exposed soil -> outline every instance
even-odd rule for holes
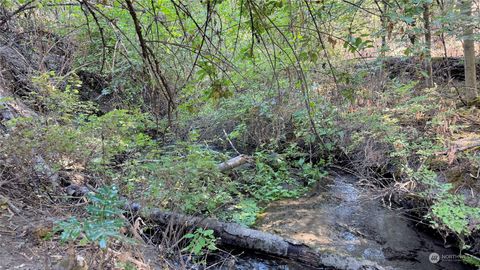
[[[49,221],[41,220],[42,214],[40,213],[23,212],[20,214],[14,214],[5,207],[0,212],[0,269],[49,269],[56,262],[61,260],[65,251],[63,247],[59,247],[48,241],[41,240],[49,231]]]
[[[157,247],[142,244],[122,245],[109,248],[106,256],[108,260],[104,262],[103,266],[99,267],[98,261],[100,253],[96,247],[76,245],[71,247],[60,242],[58,236],[47,237],[52,231],[54,220],[61,220],[65,217],[54,216],[54,213],[41,211],[37,209],[22,209],[21,214],[13,214],[6,206],[0,206],[0,269],[49,270],[76,270],[99,269],[123,269],[128,265],[140,270],[163,269],[159,260]]]

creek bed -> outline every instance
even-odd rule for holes
[[[310,196],[302,198],[278,201],[268,206],[256,225],[257,229],[273,233],[302,242],[324,251],[376,262],[383,266],[399,269],[474,269],[461,263],[456,256],[458,251],[445,247],[443,241],[425,233],[418,229],[415,222],[409,219],[402,211],[389,209],[382,206],[378,199],[374,199],[372,191],[357,186],[357,178],[351,175],[335,172],[331,172],[330,181],[319,183]],[[308,267],[299,265],[295,263],[271,258],[257,257],[253,253],[237,257],[234,269],[308,269]],[[430,262],[430,256],[433,252],[447,258],[436,263]]]

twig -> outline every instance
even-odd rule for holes
[[[479,121],[475,119],[473,119],[468,116],[457,113],[456,115],[462,118],[464,118],[474,123],[475,124],[476,124],[480,125],[480,121]]]
[[[232,142],[229,138],[227,133],[226,132],[224,128],[223,131],[223,132],[227,141],[228,141],[230,145],[237,154],[242,155],[236,148]]]
[[[468,150],[472,148],[475,148],[480,146],[480,140],[476,141],[474,141],[470,144],[462,146],[457,145],[459,144],[454,144],[454,145],[450,147],[450,149],[446,151],[436,152],[435,155],[443,155],[448,154],[452,151],[455,152]]]
[[[0,195],[0,202],[7,204],[8,206],[14,213],[19,214],[21,213],[21,210],[14,205],[9,199],[9,198],[6,197],[2,195]]]
[[[28,6],[36,1],[35,0],[31,0],[22,5],[15,11],[9,15],[8,15],[0,22],[0,26],[2,26],[12,18],[19,13],[20,13],[27,9],[29,9],[33,8]]]

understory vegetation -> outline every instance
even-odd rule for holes
[[[154,209],[233,222],[253,227],[258,217],[270,202],[307,196],[315,185],[327,185],[329,170],[340,168],[358,176],[359,184],[374,191],[386,207],[405,208],[414,219],[447,240],[455,243],[468,262],[478,266],[480,251],[480,105],[476,83],[470,76],[476,77],[475,45],[470,60],[465,45],[478,40],[478,2],[472,1],[288,1],[279,0],[131,1],[0,0],[0,194],[14,203],[50,208],[71,205],[55,211],[62,214],[43,241],[62,241],[69,246],[90,247],[95,257],[92,269],[142,269],[136,261],[114,261],[107,253],[147,239],[158,244],[157,229],[154,224],[132,222],[133,213],[125,214],[125,206],[133,203],[144,211]],[[171,258],[182,258],[194,264],[207,264],[208,255],[218,251],[213,230],[197,228],[181,236],[169,231],[170,240],[161,244],[166,268],[180,268]],[[244,164],[224,171],[219,165],[241,154],[249,160]]]

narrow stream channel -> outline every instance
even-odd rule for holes
[[[310,196],[298,199],[278,201],[269,205],[257,224],[258,229],[270,232],[305,243],[321,250],[377,262],[383,266],[399,269],[443,269],[447,270],[464,269],[474,269],[462,264],[455,255],[459,253],[452,249],[445,248],[442,241],[418,230],[415,226],[415,222],[411,221],[400,211],[388,209],[382,206],[378,199],[373,198],[369,191],[356,186],[357,179],[351,175],[332,172],[330,181],[319,184]],[[239,258],[235,269],[308,269],[308,267],[286,262],[247,255]],[[445,258],[434,264],[430,261],[432,252]]]

